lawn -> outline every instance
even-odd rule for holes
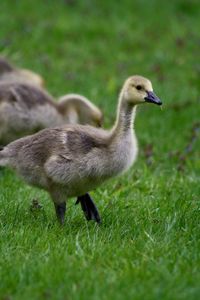
[[[69,199],[65,226],[61,227],[57,224],[52,204],[46,192],[29,187],[25,184],[9,170],[0,169],[0,300],[50,299],[54,300],[69,299],[128,299],[197,300],[200,296],[200,137],[200,3],[196,0],[187,1],[125,0],[121,1],[59,0],[55,1],[23,0],[18,1],[4,0],[0,4],[0,53],[17,65],[32,69],[42,75],[46,80],[46,87],[55,97],[70,92],[80,93],[91,99],[103,110],[105,127],[110,127],[114,121],[118,94],[125,79],[132,74],[141,74],[151,79],[156,93],[164,102],[163,109],[153,105],[146,105],[138,109],[135,126],[140,149],[137,162],[127,173],[106,183],[92,193],[101,214],[102,222],[100,226],[91,222],[86,222],[80,208],[74,205],[75,199]],[[37,199],[42,206],[40,210],[30,211],[31,199]]]

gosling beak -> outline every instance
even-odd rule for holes
[[[151,91],[147,91],[147,96],[144,98],[146,102],[153,103],[158,105],[162,105],[162,103],[160,99],[152,92]]]
[[[96,126],[98,127],[102,127],[103,125],[103,116],[102,118],[96,121]]]
[[[100,128],[101,126],[102,128],[102,122],[100,121],[98,121],[96,125],[96,126]]]

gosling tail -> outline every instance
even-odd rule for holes
[[[9,162],[9,157],[8,157],[6,149],[4,147],[0,146],[0,166],[7,166]]]

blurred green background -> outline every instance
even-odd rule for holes
[[[0,53],[13,62],[16,66],[34,70],[45,78],[46,86],[50,93],[57,97],[69,92],[75,92],[87,96],[103,110],[106,128],[114,123],[118,95],[125,79],[131,75],[138,74],[148,77],[152,81],[155,93],[162,99],[164,104],[162,110],[152,105],[146,105],[138,109],[135,127],[140,149],[138,160],[132,169],[124,175],[107,183],[92,194],[101,212],[103,224],[99,227],[84,220],[81,210],[74,206],[74,200],[70,200],[65,228],[61,228],[57,225],[53,209],[48,196],[43,192],[27,186],[9,170],[0,170],[0,236],[0,299],[171,299],[198,299],[200,292],[200,225],[199,221],[200,203],[199,198],[200,150],[200,2],[195,0],[187,1],[180,0],[166,1],[150,0],[98,1],[51,0],[41,1],[19,0],[21,1],[2,0],[0,4]],[[30,201],[37,197],[43,206],[43,210],[34,214],[29,211]]]

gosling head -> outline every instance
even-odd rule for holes
[[[101,127],[103,122],[103,115],[100,109],[91,103],[91,105],[90,106],[86,106],[83,102],[79,107],[75,108],[77,109],[78,118],[77,122],[81,124],[86,124],[91,125],[97,127]]]
[[[152,86],[151,81],[141,76],[136,75],[127,79],[122,89],[122,95],[125,100],[126,101],[132,105],[141,104],[146,102],[153,103],[158,105],[162,105],[162,103],[160,99],[154,94]]]
[[[103,114],[97,107],[96,110],[95,109],[92,113],[91,111],[91,116],[88,112],[88,119],[89,121],[91,117],[91,125],[94,126],[98,127],[102,127],[103,123]]]
[[[18,78],[22,80],[27,81],[35,85],[40,87],[44,87],[45,85],[44,79],[38,74],[37,74],[32,71],[25,69],[17,69],[17,74]]]
[[[8,73],[14,70],[14,68],[5,58],[1,57],[0,58],[0,75],[7,73]]]
[[[100,109],[85,97],[81,95],[75,94],[68,94],[63,96],[59,99],[58,106],[59,110],[66,120],[68,122],[73,124],[78,123],[85,125],[86,124],[94,126],[101,127],[103,119],[103,115]]]

